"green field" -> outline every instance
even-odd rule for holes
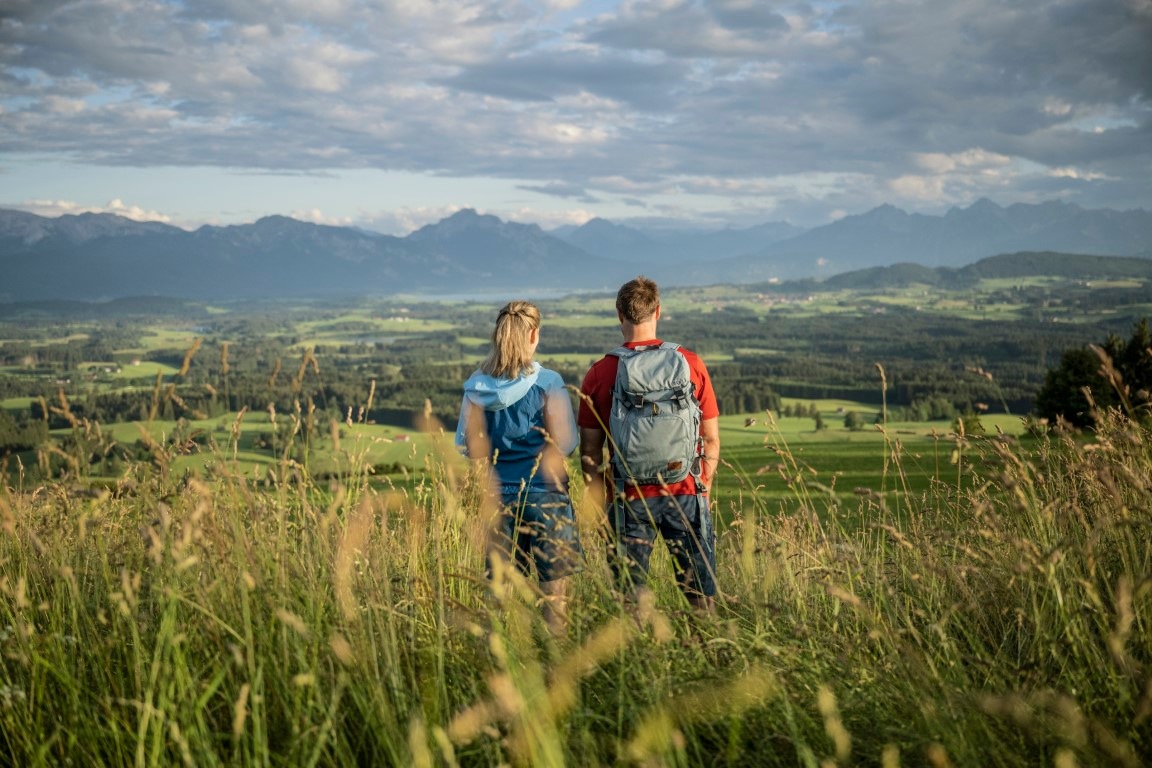
[[[798,482],[830,503],[852,510],[860,498],[903,506],[915,503],[932,485],[949,484],[960,487],[973,483],[978,462],[956,460],[956,453],[973,453],[973,445],[999,434],[1019,440],[1024,430],[1021,418],[1008,415],[988,415],[981,419],[987,435],[958,438],[951,423],[890,423],[882,429],[870,423],[855,432],[842,426],[843,412],[856,409],[869,422],[877,415],[868,405],[841,400],[816,401],[829,426],[816,432],[811,418],[778,418],[760,413],[721,416],[722,461],[713,495],[722,514],[752,494],[769,510],[783,509],[796,498]],[[210,419],[121,423],[101,427],[100,436],[106,446],[148,443],[162,446],[170,471],[208,476],[224,473],[258,480],[281,469],[286,459],[317,475],[354,475],[366,467],[375,467],[377,481],[388,486],[397,481],[408,482],[424,473],[427,462],[433,458],[462,466],[452,445],[455,423],[437,424],[432,433],[388,425],[318,421],[312,438],[289,434],[296,423],[292,414],[277,414],[278,433],[269,413],[226,414]],[[576,478],[576,455],[570,459],[570,473]],[[58,438],[71,433],[69,429],[56,430]],[[116,476],[104,476],[101,482],[115,482]]]
[[[28,487],[0,486],[5,536],[0,537],[0,729],[5,762],[14,765],[555,765],[957,766],[1110,765],[1139,768],[1152,746],[1144,712],[1152,703],[1146,676],[1152,657],[1152,434],[1138,424],[1114,419],[1102,423],[1090,451],[1059,439],[1035,451],[1007,443],[1000,484],[942,482],[927,489],[914,509],[866,495],[851,509],[825,492],[827,478],[806,468],[809,450],[836,450],[843,463],[885,444],[869,434],[807,433],[802,423],[779,425],[790,444],[771,458],[801,469],[779,500],[752,486],[720,493],[717,535],[719,602],[714,614],[689,611],[663,546],[653,556],[650,600],[630,603],[611,578],[599,520],[580,514],[584,569],[571,577],[565,629],[553,637],[540,619],[543,595],[532,580],[501,569],[484,578],[486,514],[462,462],[435,448],[443,437],[420,436],[433,451],[407,446],[422,475],[392,484],[356,467],[340,481],[310,479],[292,459],[249,469],[243,449],[190,473],[183,453],[127,465],[116,483],[92,493],[69,478]],[[768,433],[728,416],[722,429],[732,452],[753,456]],[[386,428],[346,426],[349,455],[397,435]],[[152,423],[155,438],[193,428],[230,432],[234,418],[194,424]],[[271,423],[254,415],[236,426],[242,442]],[[132,440],[133,429],[116,427],[115,439]]]
[[[716,286],[666,291],[661,334],[697,349],[713,371],[725,410],[725,467],[719,490],[735,493],[757,484],[774,499],[788,496],[787,473],[766,471],[780,447],[794,448],[801,467],[844,502],[860,488],[887,494],[915,494],[953,470],[938,455],[952,422],[890,423],[884,433],[870,427],[879,406],[840,399],[829,393],[796,398],[787,394],[821,385],[862,397],[879,386],[871,360],[883,363],[897,383],[917,378],[919,366],[936,366],[924,388],[950,387],[958,409],[1020,402],[1037,380],[1036,369],[1056,358],[1060,342],[1043,340],[1061,322],[1092,327],[1118,308],[1061,309],[1052,298],[1110,290],[1137,290],[1139,283],[1128,280],[1099,281],[1091,286],[1039,278],[1032,280],[992,280],[957,293],[919,285],[868,291],[759,292],[736,286]],[[298,403],[333,409],[319,419],[345,421],[349,410],[363,406],[370,382],[380,387],[376,402],[398,430],[412,431],[406,413],[419,412],[427,399],[441,418],[450,419],[458,406],[459,381],[485,357],[494,304],[394,297],[316,304],[306,301],[204,307],[197,316],[53,325],[54,339],[32,324],[0,324],[0,354],[10,344],[16,350],[0,377],[32,377],[2,399],[8,412],[26,413],[39,393],[57,407],[60,391],[84,414],[103,397],[141,400],[99,420],[119,436],[118,418],[130,425],[158,407],[157,419],[174,422],[179,415],[217,449],[230,444],[227,433],[198,420],[206,412],[226,421],[218,401],[240,391],[253,419],[273,401],[285,413]],[[575,385],[599,354],[619,341],[612,294],[560,298],[543,304],[542,360]],[[827,429],[817,433],[810,419],[779,418],[769,431],[763,413],[740,415],[750,389],[765,403],[772,389],[781,391],[783,406],[817,403]],[[230,447],[254,466],[281,460],[272,449],[240,444]],[[987,319],[995,320],[1003,360],[973,357],[987,337]],[[321,434],[308,445],[308,468],[329,467],[327,437]],[[419,465],[399,451],[375,447],[372,463]],[[1018,417],[984,413],[989,433],[1003,416],[1008,434],[1018,433]],[[843,414],[853,409],[869,427],[856,433],[843,428]],[[996,381],[980,390],[966,370],[996,371]],[[1004,380],[1002,371],[1023,361],[1033,368]],[[1038,344],[1043,352],[1022,361],[1019,350]],[[206,465],[210,459],[181,456],[176,464]],[[181,361],[195,348],[187,373],[180,376]],[[1035,319],[1036,299],[1052,316]],[[1054,332],[1058,340],[1079,331]]]
[[[875,415],[867,406],[837,401],[817,403],[826,414],[828,429],[814,431],[812,418],[757,418],[754,425],[744,426],[751,416],[721,417],[721,440],[724,469],[719,473],[717,495],[721,503],[751,492],[775,509],[783,499],[794,499],[797,478],[803,477],[808,488],[818,488],[821,494],[846,506],[855,506],[853,498],[864,498],[902,506],[913,504],[934,484],[968,485],[974,481],[975,464],[957,460],[957,456],[972,451],[971,444],[997,434],[997,429],[1009,439],[1018,438],[1024,430],[1021,418],[1004,415],[981,418],[987,436],[969,436],[961,441],[952,422],[889,423],[882,429],[870,423]],[[842,427],[842,410],[858,410],[869,424],[857,432]]]
[[[296,324],[294,333],[297,337],[296,348],[301,349],[327,344],[354,344],[377,339],[386,340],[408,336],[419,336],[448,333],[458,327],[452,321],[397,315],[381,317],[357,313],[311,321],[303,321]]]
[[[113,380],[120,380],[143,379],[155,380],[157,376],[168,377],[176,375],[180,371],[178,367],[164,363],[137,360],[123,365],[111,362],[84,362],[79,365],[81,371],[99,377],[107,377]]]
[[[1152,749],[1152,436],[1146,424],[1106,409],[1082,432],[1024,430],[1029,398],[1064,350],[1129,331],[1143,286],[1052,280],[997,281],[957,293],[923,288],[776,294],[725,285],[668,292],[662,335],[703,351],[721,404],[721,464],[714,489],[718,597],[714,612],[693,610],[680,590],[669,549],[657,543],[645,594],[613,579],[604,515],[569,462],[583,554],[567,586],[567,625],[561,630],[542,619],[559,594],[499,564],[486,570],[490,520],[484,478],[451,445],[462,380],[485,352],[494,306],[417,298],[194,307],[180,316],[126,317],[47,326],[0,321],[0,441],[0,524],[0,762],[5,765],[272,766],[857,766],[1141,766]],[[572,385],[618,338],[611,295],[548,302],[540,356]]]
[[[173,347],[186,348],[190,347],[197,335],[195,332],[183,327],[151,327],[142,332],[139,345],[121,348],[118,352],[125,355],[142,355],[152,351]]]

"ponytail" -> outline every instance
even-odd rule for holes
[[[541,317],[539,309],[532,303],[525,301],[511,301],[500,310],[491,338],[492,344],[488,355],[479,369],[486,374],[494,377],[511,379],[516,378],[531,368],[534,349],[530,337],[531,330],[540,329]]]

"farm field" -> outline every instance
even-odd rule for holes
[[[787,479],[803,472],[809,485],[818,487],[843,502],[857,495],[873,498],[923,495],[931,483],[968,484],[975,467],[958,464],[953,454],[962,445],[952,423],[888,423],[883,430],[872,424],[858,431],[845,429],[833,421],[844,406],[838,401],[829,408],[828,423],[836,425],[820,431],[812,430],[812,419],[780,419],[768,426],[758,419],[756,425],[743,426],[749,416],[722,417],[721,442],[725,468],[718,479],[721,502],[725,495],[754,488],[761,499],[776,500],[792,497]],[[1019,439],[1025,432],[1022,418],[1001,415],[980,420],[988,436],[1000,434]],[[963,445],[986,439],[986,435],[968,436]]]
[[[816,403],[832,426],[816,432],[811,418],[774,418],[744,414],[726,415],[721,418],[722,459],[714,495],[722,512],[733,500],[753,491],[765,505],[793,499],[792,478],[802,472],[808,485],[847,505],[857,496],[900,498],[922,494],[931,483],[953,483],[970,477],[973,467],[957,466],[951,457],[959,442],[951,423],[890,423],[882,430],[873,424],[851,431],[837,422],[847,410],[857,410],[869,421],[875,417],[867,405],[836,400]],[[355,467],[370,467],[379,486],[409,485],[425,474],[428,459],[451,460],[455,458],[452,432],[456,424],[435,423],[432,431],[362,423],[332,422],[319,425],[304,454],[288,439],[276,444],[276,423],[268,413],[234,413],[207,419],[119,423],[100,428],[100,440],[105,447],[142,443],[167,447],[169,472],[200,475],[222,472],[259,481],[275,474],[288,459],[319,476],[338,475]],[[981,420],[987,433],[1019,437],[1023,432],[1022,418],[999,414]],[[90,480],[114,485],[115,474],[89,475]],[[53,433],[62,440],[72,431],[60,428]],[[292,419],[290,414],[275,417],[281,424]],[[576,461],[571,459],[570,474],[576,475]]]

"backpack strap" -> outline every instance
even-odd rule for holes
[[[617,347],[606,354],[606,356],[613,356],[619,358],[631,357],[641,352],[653,349],[680,349],[681,345],[670,342],[663,342],[658,346],[642,346],[637,348],[633,348],[623,345]]]

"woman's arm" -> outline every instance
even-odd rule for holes
[[[465,396],[462,402],[455,439],[456,446],[464,455],[471,459],[485,459],[489,457],[491,448],[489,439],[486,433],[486,424],[482,411],[478,408]]]
[[[550,438],[556,448],[562,455],[567,456],[575,449],[578,440],[577,435],[576,423],[570,399],[567,393],[563,388],[551,389],[546,392],[546,398],[544,415],[545,427]]]

